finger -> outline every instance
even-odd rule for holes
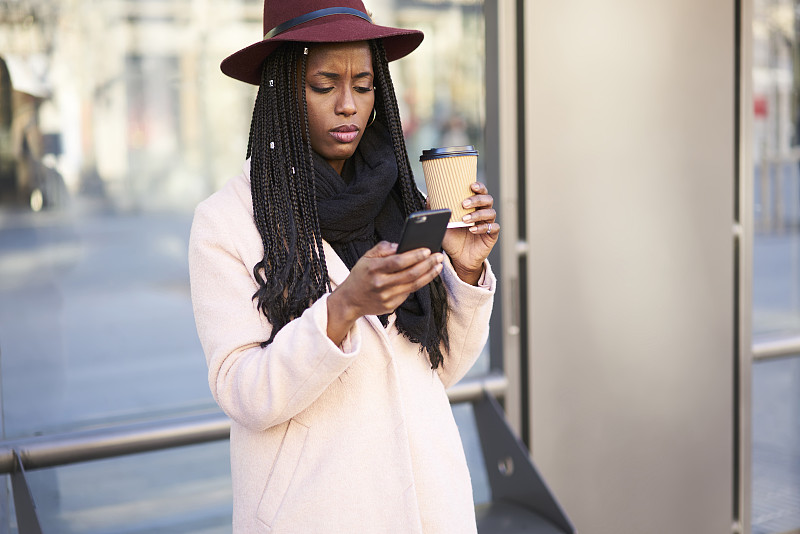
[[[488,190],[485,184],[476,181],[470,185],[470,189],[475,193],[473,194],[487,194]]]
[[[422,247],[399,254],[393,254],[384,260],[385,263],[384,268],[385,272],[392,273],[397,273],[404,270],[425,260],[431,256],[431,251],[427,248]]]
[[[415,280],[412,284],[413,292],[423,287],[428,284],[436,278],[442,271],[444,266],[443,262],[437,262],[434,266],[422,275]]]
[[[474,195],[462,201],[462,206],[465,208],[472,208],[493,207],[493,197],[487,194],[485,195]]]
[[[469,228],[470,232],[474,234],[485,234],[491,236],[496,236],[498,233],[499,235],[500,227],[499,223],[492,221],[492,222],[476,224],[476,225]]]
[[[430,257],[407,268],[407,269],[391,274],[387,274],[383,275],[383,292],[385,300],[392,300],[400,297],[404,300],[408,293],[416,290],[430,282],[442,270],[444,255],[440,253],[436,253]]]
[[[432,270],[443,263],[444,257],[442,253],[436,253],[422,261],[415,264],[402,271],[398,272],[393,275],[395,281],[399,284],[407,284],[412,283],[420,278],[425,276]]]
[[[443,263],[437,263],[434,267],[426,270],[412,281],[395,287],[399,291],[398,296],[402,296],[401,303],[407,296],[407,295],[416,291],[428,284],[432,281],[440,274],[443,269]]]
[[[374,258],[384,257],[394,255],[398,245],[397,243],[391,243],[387,241],[381,241],[365,253],[363,257]]]
[[[497,215],[494,209],[489,208],[475,211],[464,216],[462,220],[467,223],[492,222],[495,220]]]

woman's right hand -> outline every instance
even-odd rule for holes
[[[433,280],[442,270],[444,257],[442,253],[432,253],[426,248],[417,249],[396,255],[397,244],[382,241],[364,254],[357,262],[344,282],[327,299],[328,315],[327,336],[338,346],[358,318],[365,315],[380,315],[392,312],[403,303],[409,294],[416,291]]]

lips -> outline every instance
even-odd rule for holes
[[[349,143],[353,141],[357,138],[359,132],[359,128],[353,124],[344,125],[334,128],[329,131],[330,135],[336,140],[341,143]]]

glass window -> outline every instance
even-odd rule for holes
[[[800,354],[792,357],[756,362],[753,371],[753,416],[752,529],[752,534],[774,534],[796,531],[800,524],[800,436]]]
[[[485,105],[485,85],[484,81],[485,49],[483,3],[477,0],[440,2],[399,0],[375,2],[376,23],[420,29],[425,33],[425,38],[417,51],[401,61],[392,64],[392,72],[401,112],[409,156],[421,190],[425,188],[419,157],[424,149],[443,146],[474,145],[480,151],[484,147]],[[394,15],[389,21],[383,14]],[[485,170],[481,166],[479,176],[483,175]]]
[[[753,0],[753,92],[754,216],[755,226],[753,246],[753,335],[755,341],[783,339],[800,335],[800,3],[796,0]],[[800,355],[756,362],[752,369],[752,534],[772,534],[800,529],[800,410]]]
[[[196,334],[189,293],[187,257],[188,237],[194,207],[242,169],[256,88],[222,76],[218,64],[224,57],[261,36],[262,1],[254,0],[195,2],[65,2],[12,2],[0,20],[0,436],[10,439],[215,409],[207,384],[205,360]],[[217,444],[31,472],[31,482],[45,525],[58,532],[122,531],[124,524],[190,525],[165,532],[200,532],[193,520],[215,512],[230,492],[219,478],[228,469],[226,452]],[[468,144],[484,150],[484,19],[481,1],[368,0],[377,23],[419,28],[427,34],[420,50],[391,67],[400,104],[411,162],[421,188],[425,189],[418,157],[425,147]],[[214,457],[224,467],[205,478],[177,465],[170,473],[187,503],[145,501],[132,497],[146,486],[160,485],[162,467],[177,460],[203,468]],[[201,510],[191,502],[204,487],[211,492],[209,508]],[[472,375],[489,371],[488,345]],[[480,164],[479,179],[487,172]]]
[[[207,444],[27,472],[43,532],[74,534],[136,532],[187,534],[222,534],[231,532],[232,500],[228,445],[226,441]]]
[[[753,331],[756,338],[795,335],[800,335],[800,38],[800,23],[796,1],[790,0],[772,1],[754,0],[753,117],[753,126],[755,234],[754,244]]]

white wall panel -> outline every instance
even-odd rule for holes
[[[532,447],[534,458],[580,532],[589,534],[726,533],[731,531],[733,492],[733,313],[734,62],[734,2],[718,0],[674,0],[658,2],[635,0],[572,0],[559,2],[525,1],[527,225],[531,251],[529,270]]]

